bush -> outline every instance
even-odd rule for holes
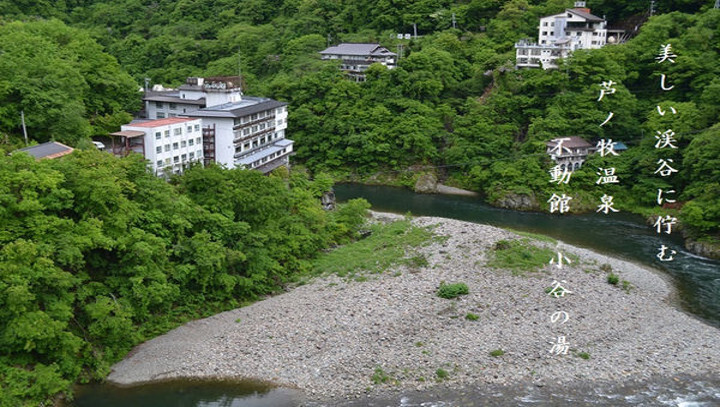
[[[378,367],[377,366],[374,373],[371,378],[374,384],[376,384],[376,385],[388,382],[390,380],[390,376],[385,373],[382,368]]]
[[[445,370],[441,368],[438,368],[436,371],[436,376],[438,380],[443,380],[448,378],[449,377],[449,373]]]
[[[469,292],[468,286],[464,283],[445,284],[443,281],[436,292],[437,297],[448,299],[452,299],[457,297],[461,295],[467,295]]]
[[[499,357],[505,354],[505,352],[501,349],[497,349],[490,352],[490,356],[497,357]]]
[[[610,273],[607,277],[607,282],[612,285],[617,285],[619,281],[619,276],[613,273]]]

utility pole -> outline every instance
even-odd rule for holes
[[[653,16],[655,12],[655,0],[651,0],[650,3],[650,16]]]
[[[452,28],[455,29],[456,27],[456,14],[454,13],[452,13]],[[716,0],[719,1],[720,1],[720,0]]]
[[[24,116],[24,110],[21,110],[21,119],[24,136],[26,146],[28,146],[29,143],[28,138],[26,126]]]
[[[238,73],[239,81],[238,85],[240,88],[240,93],[242,96],[243,92],[243,81],[241,63],[242,65],[241,58],[241,52],[239,49],[238,54]]]
[[[403,45],[404,44],[401,43],[397,44],[398,56],[398,60],[402,58],[403,56]]]
[[[414,39],[417,39],[417,27],[416,23],[413,23],[413,27]]]

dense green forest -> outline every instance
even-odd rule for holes
[[[368,204],[361,200],[353,201],[330,213],[320,207],[319,196],[331,186],[330,178],[319,176],[313,182],[301,171],[265,177],[260,172],[196,167],[170,184],[148,172],[140,156],[118,159],[98,151],[76,152],[64,159],[37,162],[26,153],[0,158],[0,375],[0,406],[35,405],[69,389],[70,383],[104,378],[113,364],[138,343],[187,320],[234,307],[280,289],[300,275],[309,273],[309,260],[322,249],[350,240],[362,223]]]
[[[515,41],[537,37],[538,18],[573,6],[569,0],[335,0],[116,0],[0,1],[0,150],[7,152],[23,145],[19,112],[24,112],[30,137],[39,143],[52,139],[85,149],[91,136],[116,130],[141,107],[139,90],[146,79],[174,87],[188,76],[235,75],[240,64],[248,93],[290,102],[287,136],[295,141],[297,161],[314,173],[330,173],[337,179],[363,179],[380,173],[408,186],[422,173],[435,172],[448,183],[478,191],[491,203],[500,204],[510,196],[522,196],[543,211],[552,192],[571,194],[573,211],[594,211],[602,194],[614,195],[617,209],[646,213],[657,211],[656,190],[676,190],[683,208],[675,210],[691,237],[720,240],[720,13],[710,0],[657,0],[655,13],[627,43],[575,53],[556,70],[514,70]],[[197,167],[169,184],[150,176],[137,156],[121,160],[83,150],[63,160],[36,163],[23,154],[0,158],[0,342],[0,405],[34,405],[68,389],[69,383],[103,377],[109,366],[137,343],[189,318],[234,305],[275,290],[307,268],[307,261],[316,251],[351,238],[366,206],[358,201],[331,215],[319,209],[317,195],[331,185],[328,177],[316,175],[313,182],[302,172],[266,177],[250,172]],[[591,158],[566,186],[548,182],[551,163],[544,150],[547,140],[566,136],[622,141],[630,148],[618,156]],[[318,50],[340,42],[379,42],[393,51],[403,45],[403,57],[395,70],[372,66],[364,83],[346,81],[333,62],[319,60]],[[640,24],[648,17],[647,2],[587,0],[594,15],[606,16],[611,24]],[[659,153],[654,134],[672,128],[679,149]],[[620,184],[596,186],[598,168],[616,167]],[[666,179],[653,174],[659,158],[672,158],[678,173]],[[660,45],[670,43],[677,56],[674,64],[656,65]],[[601,82],[613,80],[617,92],[598,103]],[[396,33],[411,32],[416,23],[420,38],[397,41]],[[659,87],[662,72],[675,87],[665,92]],[[678,114],[660,116],[656,106]],[[611,110],[614,120],[599,127]]]

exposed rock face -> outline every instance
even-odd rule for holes
[[[541,208],[535,196],[534,195],[520,194],[509,193],[504,196],[496,201],[494,204],[499,207],[504,208],[516,210],[537,210]]]
[[[322,195],[321,200],[321,202],[323,209],[327,211],[334,210],[336,206],[336,200],[335,195],[333,190],[326,192]]]
[[[425,174],[419,177],[414,187],[414,191],[417,193],[436,193],[437,191],[438,180],[435,174],[429,173],[431,174]]]
[[[685,247],[691,252],[698,255],[709,258],[716,259],[720,259],[720,246],[705,242],[697,241],[690,239],[685,239]]]

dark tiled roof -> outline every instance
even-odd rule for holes
[[[584,11],[577,9],[568,9],[567,11],[575,14],[589,21],[600,22],[605,21],[604,19]]]
[[[231,118],[240,117],[276,108],[287,105],[287,103],[267,98],[249,97],[244,97],[242,101],[234,103],[230,103],[206,108],[191,112],[186,113],[185,116],[196,117],[227,117]]]
[[[22,151],[27,153],[39,160],[42,159],[52,159],[72,153],[74,149],[61,143],[55,142],[47,142],[34,146],[26,147],[16,151]]]

